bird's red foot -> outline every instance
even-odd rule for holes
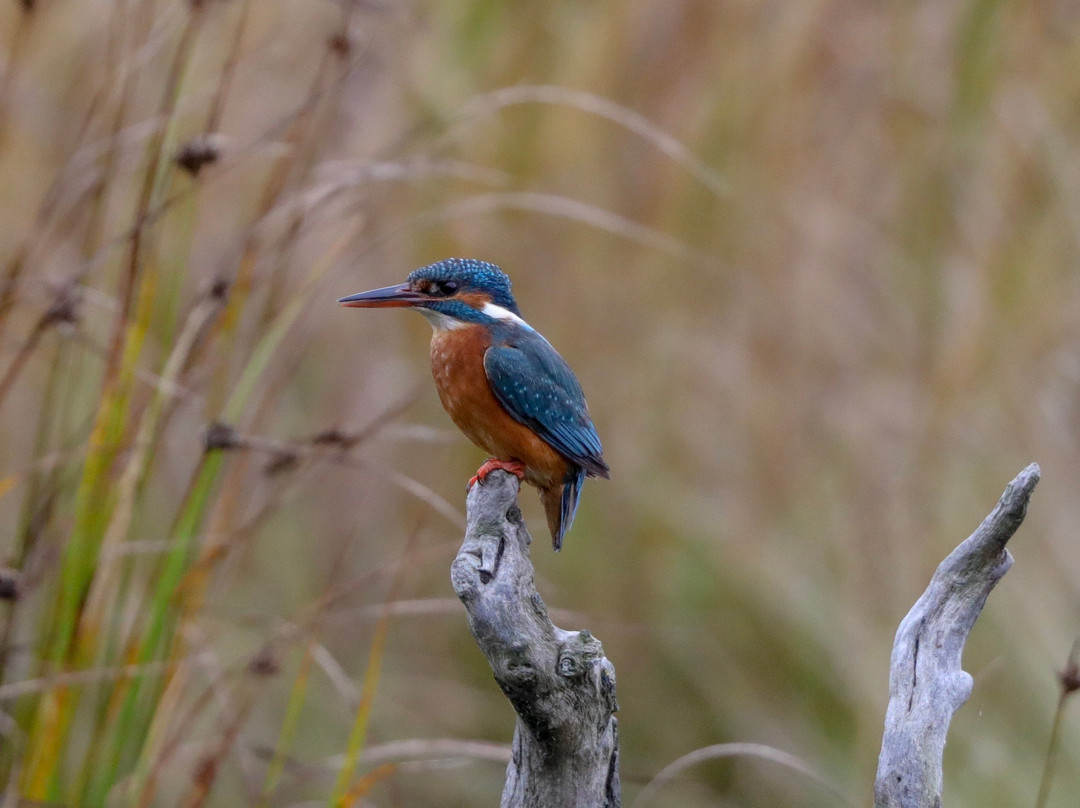
[[[470,479],[467,486],[467,490],[471,490],[472,486],[479,481],[483,482],[488,474],[493,470],[500,469],[507,471],[515,475],[520,479],[524,479],[525,473],[525,466],[522,462],[514,460],[505,461],[492,458],[488,458],[478,470],[475,476]]]

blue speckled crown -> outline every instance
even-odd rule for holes
[[[512,295],[510,278],[497,265],[475,259],[449,258],[415,270],[408,277],[407,281],[423,280],[443,282],[452,280],[457,282],[463,291],[479,291],[490,295],[493,303],[507,309],[520,316],[520,312]]]

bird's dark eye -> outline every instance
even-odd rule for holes
[[[458,283],[454,281],[441,281],[433,284],[432,287],[432,291],[435,295],[444,297],[452,295],[458,290]]]

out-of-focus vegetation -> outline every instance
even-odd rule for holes
[[[453,254],[496,261],[511,273],[522,310],[579,371],[612,468],[612,482],[590,482],[563,554],[548,553],[540,508],[525,492],[541,588],[562,626],[592,628],[617,667],[626,804],[661,767],[696,748],[732,740],[765,744],[798,757],[860,805],[869,802],[886,699],[892,632],[940,559],[981,520],[1009,479],[1033,458],[1045,474],[1014,548],[1018,563],[990,600],[965,656],[976,685],[946,748],[946,804],[978,807],[1034,804],[1058,691],[1055,675],[1080,627],[1080,22],[1074,3],[932,2],[443,2],[387,3],[317,0],[8,0],[0,10],[0,545],[19,597],[0,605],[0,764],[9,805],[278,805],[493,806],[514,719],[470,638],[447,576],[461,534],[464,481],[483,457],[450,427],[427,377],[427,324],[411,314],[339,310],[335,297],[399,280],[412,268]],[[834,794],[770,760],[738,758],[699,764],[666,788],[653,806],[827,806]],[[1074,805],[1080,786],[1080,718],[1065,716],[1050,805]]]

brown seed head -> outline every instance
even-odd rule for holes
[[[203,167],[218,161],[221,151],[220,138],[212,134],[202,134],[194,137],[180,148],[174,159],[178,166],[193,176],[197,176]]]
[[[1080,665],[1072,659],[1060,675],[1060,680],[1063,692],[1067,695],[1080,689]]]

